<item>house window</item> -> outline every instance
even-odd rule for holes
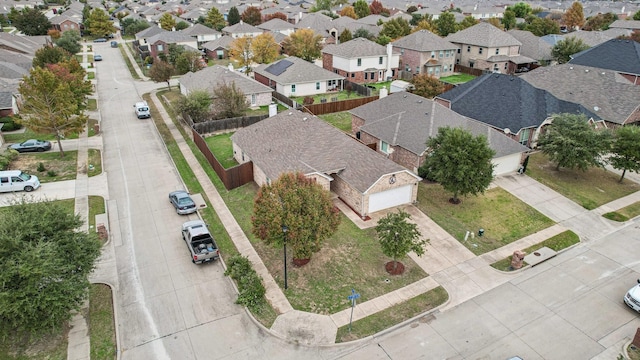
[[[380,146],[380,151],[386,154],[389,154],[389,144],[383,141],[381,141]]]
[[[316,82],[316,90],[320,90],[320,82]]]
[[[458,54],[462,53],[461,52],[461,48],[458,48],[457,51]]]
[[[431,67],[429,67],[427,72],[431,75],[433,72],[433,68]]]
[[[375,72],[371,72],[370,75],[370,79],[373,80],[375,79]]]
[[[157,45],[157,48],[158,52],[163,52],[164,50],[163,46],[164,45],[161,44]]]
[[[296,89],[296,85],[294,84],[292,84],[291,87],[291,93],[295,93]]]
[[[366,71],[364,74],[364,79],[367,80],[368,78],[368,74]]]
[[[416,67],[415,72],[417,75],[420,71],[420,67]]]
[[[499,71],[499,67],[498,64],[494,64],[494,71],[497,72]]]
[[[444,54],[444,52],[443,51],[439,51],[439,58],[443,58]]]
[[[393,78],[395,75],[395,69],[392,69],[391,73]]]
[[[405,67],[405,71],[410,72],[410,65],[407,64]]]
[[[438,67],[435,69],[436,75],[439,75],[440,71],[440,68]]]
[[[216,53],[218,59],[223,59],[224,57],[224,50],[217,50]]]
[[[499,55],[499,48],[496,48],[495,54],[498,55]]]
[[[526,128],[522,130],[519,139],[519,143],[526,146],[528,143],[531,129],[530,128]]]
[[[251,105],[256,105],[257,101],[257,97],[256,94],[251,94]]]
[[[431,53],[431,57],[432,59],[435,58],[435,51],[432,51]]]
[[[355,77],[355,73],[351,73],[351,78],[354,78]]]
[[[383,57],[379,57],[379,64],[382,65],[383,63]]]
[[[509,64],[505,63],[504,66],[505,71],[507,69],[507,65]]]
[[[362,60],[363,59],[359,58],[357,60],[357,66],[361,66],[362,64]]]
[[[474,62],[469,62],[469,67],[472,68],[474,67]]]
[[[456,59],[456,64],[460,64],[460,59]]]
[[[467,46],[467,52],[470,52],[471,50],[471,46]]]
[[[404,55],[404,49],[401,49],[401,55]]]
[[[482,54],[483,53],[483,49],[481,46],[479,49],[479,54]]]

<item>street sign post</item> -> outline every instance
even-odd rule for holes
[[[360,296],[360,294],[355,292],[355,289],[352,289],[351,295],[348,296],[348,298],[351,302],[351,311],[349,327],[349,332],[351,332],[352,319],[353,315],[353,310],[356,304],[356,298],[357,300]]]

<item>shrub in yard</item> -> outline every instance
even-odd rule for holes
[[[248,259],[239,255],[234,255],[227,260],[227,269],[224,275],[229,276],[236,281],[238,287],[239,293],[236,303],[247,307],[252,311],[265,303],[265,289],[261,279],[252,267]]]
[[[0,155],[0,170],[6,170],[11,162],[12,161],[17,157],[18,153],[17,151],[13,150],[8,150],[1,154]]]
[[[305,96],[303,100],[303,104],[306,105],[310,105],[314,103],[314,98],[310,96]]]
[[[46,169],[43,163],[41,161],[38,165],[37,170],[39,172],[44,172]]]
[[[57,173],[55,171],[51,170],[50,169],[47,173],[47,174],[49,177],[53,177],[57,176]]]
[[[13,131],[22,128],[22,125],[19,124],[14,121],[14,118],[10,117],[4,117],[0,118],[0,123],[3,123],[2,131]]]

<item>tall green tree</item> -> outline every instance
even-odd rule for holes
[[[39,334],[59,328],[71,318],[72,311],[80,309],[87,297],[89,285],[88,277],[100,253],[100,244],[95,233],[89,234],[78,229],[84,223],[79,216],[75,215],[59,203],[54,201],[29,203],[24,198],[12,206],[5,208],[0,219],[0,307],[0,332],[4,337],[11,333],[28,334]]]
[[[186,50],[181,53],[177,58],[175,63],[175,67],[179,75],[180,74],[185,74],[188,72],[196,72],[206,67],[206,64],[203,62],[202,55],[199,51],[191,50]]]
[[[313,253],[317,252],[321,249],[323,241],[335,233],[340,222],[340,213],[333,205],[329,192],[316,182],[300,173],[284,173],[272,185],[266,184],[261,187],[256,196],[252,218],[252,232],[259,238],[267,243],[282,246],[284,240],[293,249],[293,259],[310,259]],[[288,232],[283,233],[282,225],[288,227]]]
[[[97,36],[107,36],[116,32],[117,30],[110,19],[108,14],[100,8],[96,8],[91,11],[89,18],[90,22],[89,29],[92,35]]]
[[[371,40],[374,38],[373,34],[368,30],[364,28],[359,28],[354,32],[353,37],[356,38],[365,38]]]
[[[48,64],[55,64],[66,60],[70,58],[71,54],[62,47],[50,47],[46,46],[36,50],[34,58],[31,64],[35,67],[43,67]]]
[[[368,3],[364,0],[356,0],[353,4],[354,10],[358,18],[363,18],[369,15],[370,15],[370,11]]]
[[[55,64],[47,64],[46,68],[53,73],[62,81],[68,83],[73,94],[73,98],[74,98],[78,107],[78,111],[84,111],[87,107],[88,96],[93,93],[93,87],[90,81],[86,79],[86,71],[80,64],[76,58],[70,58]]]
[[[160,60],[156,60],[153,64],[149,70],[149,77],[152,81],[157,82],[166,82],[168,86],[169,90],[171,89],[170,80],[173,75],[175,71],[175,67],[171,64],[165,61]]]
[[[622,182],[627,171],[636,172],[636,173],[640,172],[640,128],[636,126],[625,126],[618,129],[614,132],[613,144],[611,150],[612,154],[608,159],[608,161],[615,169],[622,170],[622,174],[618,182]]]
[[[610,25],[615,21],[618,20],[618,16],[610,12],[603,14],[598,14],[587,19],[584,25],[583,30],[588,31],[608,30]]]
[[[479,21],[472,16],[466,16],[457,26],[458,30],[462,30],[470,27],[475,25],[479,23]]]
[[[502,25],[504,26],[504,29],[508,30],[512,29],[516,27],[516,17],[514,12],[508,9],[507,9],[504,14],[503,18],[501,20]]]
[[[186,29],[190,27],[189,23],[188,23],[184,21],[180,21],[176,24],[175,28],[177,32],[178,31]]]
[[[390,39],[394,40],[407,35],[411,34],[411,27],[407,21],[402,18],[398,17],[390,20],[384,23],[380,34],[388,36]]]
[[[13,26],[25,35],[30,36],[47,35],[48,30],[51,28],[51,24],[46,16],[36,8],[24,8],[20,11],[13,11],[14,7],[8,16]]]
[[[176,21],[171,13],[165,13],[160,17],[159,22],[161,28],[168,31],[172,31],[175,27],[176,25]]]
[[[65,156],[61,143],[61,139],[73,132],[80,132],[86,124],[88,119],[79,104],[77,96],[72,88],[73,84],[58,76],[47,68],[32,68],[29,77],[25,76],[19,87],[19,91],[23,99],[20,123],[37,133],[52,134],[56,137],[61,157]]]
[[[209,92],[205,90],[195,90],[184,96],[179,99],[176,105],[178,112],[189,116],[194,123],[206,121],[211,117],[211,109],[210,109],[212,102],[211,96]]]
[[[439,36],[445,37],[452,33],[456,32],[456,23],[454,14],[450,12],[445,12],[440,14],[439,18],[435,21]]]
[[[552,49],[551,55],[557,62],[561,64],[565,63],[569,61],[572,55],[585,50],[590,47],[581,40],[583,39],[579,39],[574,36],[571,36],[557,42]]]
[[[241,17],[244,23],[254,26],[260,25],[262,22],[262,17],[261,12],[259,8],[252,6],[248,6],[242,14]]]
[[[150,27],[151,25],[147,21],[141,20],[135,20],[131,18],[127,18],[122,20],[121,24],[122,30],[122,34],[133,35]]]
[[[245,94],[236,86],[235,82],[225,83],[218,84],[214,87],[213,92],[212,108],[214,109],[214,119],[220,119],[231,118],[244,116],[249,107],[249,103]]]
[[[218,31],[222,30],[226,26],[226,22],[223,16],[215,6],[212,6],[208,12],[204,24],[209,27]]]
[[[475,136],[463,128],[440,127],[436,136],[427,140],[428,154],[419,171],[420,176],[437,181],[447,191],[454,195],[449,201],[455,204],[461,203],[458,196],[477,195],[483,193],[488,187],[493,179],[493,165],[491,161],[495,153],[489,146],[485,136]]]
[[[63,32],[59,39],[54,43],[59,47],[63,48],[71,54],[77,54],[81,50],[82,46],[80,43],[81,38],[80,33],[76,30],[68,30]]]
[[[331,0],[316,0],[316,4],[312,7],[310,11],[313,12],[325,11],[329,11],[331,10],[332,2]]]
[[[349,29],[345,28],[341,34],[339,36],[339,43],[343,43],[352,40],[353,37],[351,32]]]
[[[584,171],[593,166],[603,166],[604,163],[602,159],[603,155],[609,151],[610,147],[610,133],[603,131],[597,131],[589,124],[585,115],[579,114],[562,113],[553,116],[553,122],[547,126],[544,133],[539,137],[538,146],[549,159],[557,164],[556,169],[559,171],[561,167],[573,169],[577,168]]]
[[[532,13],[532,9],[530,5],[524,2],[519,2],[511,6],[508,6],[507,9],[508,11],[512,11],[516,18],[524,18],[528,15]]]
[[[227,20],[230,26],[239,23],[241,19],[240,14],[238,10],[234,5],[233,7],[231,7],[227,16]]]
[[[399,260],[407,256],[409,252],[413,251],[416,255],[421,256],[425,251],[424,247],[429,241],[420,238],[422,236],[415,223],[407,221],[412,217],[407,213],[400,210],[396,212],[389,213],[378,221],[375,229],[380,242],[383,254],[392,258],[393,262],[392,273],[396,270]]]
[[[321,53],[322,45],[321,46],[322,36],[320,35],[316,35],[312,29],[301,29],[289,35],[283,42],[282,45],[285,53],[291,56],[295,56],[310,62],[321,57]]]
[[[560,28],[557,22],[551,19],[547,18],[541,18],[534,16],[530,16],[527,21],[523,28],[524,30],[529,31],[535,35],[539,37],[550,34],[560,34]]]

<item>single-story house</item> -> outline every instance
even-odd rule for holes
[[[437,135],[439,127],[458,127],[468,130],[475,136],[481,135],[486,137],[489,145],[496,153],[492,161],[494,165],[494,175],[500,175],[517,171],[529,149],[495,129],[476,120],[466,117],[431,100],[406,92],[399,92],[350,110],[352,121],[352,134],[363,143],[375,146],[378,152],[401,165],[415,172],[423,163],[428,153],[427,140]]]
[[[240,163],[253,162],[254,181],[259,185],[269,184],[282,174],[289,172],[300,172],[314,179],[326,189],[333,193],[365,220],[371,213],[416,201],[419,182],[421,178],[317,117],[291,109],[247,127],[239,130],[231,136],[234,158]]]
[[[207,90],[213,97],[213,89],[218,85],[225,83],[235,83],[236,87],[245,94],[248,103],[253,107],[265,106],[271,104],[272,98],[272,89],[243,74],[219,65],[215,65],[195,72],[190,72],[180,77],[179,82],[181,93],[186,96],[191,92],[195,90]]]
[[[254,69],[254,76],[256,80],[274,89],[278,92],[287,96],[310,96],[326,93],[330,91],[338,91],[342,89],[342,85],[345,78],[337,74],[299,58],[291,56],[271,64],[262,64]]]

